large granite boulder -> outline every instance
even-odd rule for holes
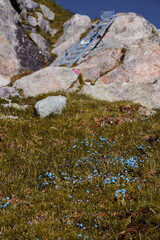
[[[130,48],[134,45],[140,44],[148,40],[152,37],[153,33],[154,26],[141,16],[136,14],[137,13],[123,13],[125,14],[120,13],[119,15],[118,13],[113,23],[106,34],[105,38],[103,38],[103,44],[104,44],[103,48],[108,47],[108,48],[112,48],[121,47],[121,48],[125,47]]]
[[[91,21],[89,17],[84,15],[75,14],[73,17],[66,22],[64,23],[63,28],[64,33],[63,34],[59,39],[56,44],[54,50],[53,48],[52,53],[54,53],[58,55],[58,56],[62,56],[68,48],[77,42],[80,38],[81,34],[85,32],[87,29],[91,27]]]
[[[37,102],[35,106],[35,112],[38,116],[43,117],[45,117],[53,113],[57,115],[61,115],[64,108],[66,108],[67,100],[67,98],[63,96],[59,95],[60,96],[51,96]]]
[[[81,59],[76,67],[81,73],[84,81],[89,80],[91,81],[91,85],[86,84],[80,92],[91,96],[98,99],[111,101],[126,100],[132,101],[143,105],[150,108],[160,108],[160,40],[158,34],[158,32],[155,27],[140,16],[133,13],[128,14],[118,14],[115,20],[109,29],[109,30],[103,39],[103,42],[88,55],[85,59]]]
[[[138,103],[148,108],[160,108],[160,78],[157,84],[154,84],[157,86],[152,86],[148,84],[140,83],[135,84],[131,83],[123,83],[119,84],[115,83],[110,83],[106,84],[98,83],[95,85],[85,85],[81,91],[78,93],[81,93],[92,97],[96,99],[110,101],[108,102],[121,101],[131,101],[135,103]]]
[[[14,87],[18,89],[22,89],[23,90],[26,97],[31,96],[36,96],[40,94],[53,92],[60,91],[67,91],[71,86],[77,79],[77,74],[75,73],[70,69],[63,67],[52,67],[50,66],[36,72],[32,74],[22,78],[18,80],[14,83]]]
[[[114,49],[102,50],[93,57],[92,57],[78,65],[78,68],[81,73],[82,73],[83,79],[84,80],[90,80],[93,82],[100,78],[102,76],[106,74],[115,68],[119,66],[124,53],[123,54],[122,49],[118,48],[116,48]]]
[[[160,77],[160,41],[152,41],[141,44],[143,45],[138,46],[134,46],[134,47],[127,50],[122,64],[113,70],[98,79],[98,82],[102,82],[106,84],[108,83],[115,82],[117,83],[128,82],[136,84],[137,83],[146,83],[152,84],[156,82]]]

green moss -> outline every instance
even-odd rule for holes
[[[159,37],[159,36],[155,28],[155,27],[152,26],[152,34],[158,37]]]
[[[86,37],[88,33],[92,30],[92,28],[88,28],[85,32],[81,34],[80,39],[82,39]]]
[[[34,2],[37,2],[39,4],[43,4],[49,8],[49,9],[55,13],[55,19],[53,21],[49,21],[50,25],[51,28],[59,30],[57,32],[50,42],[55,43],[56,43],[59,38],[63,33],[63,24],[74,15],[73,13],[65,9],[59,5],[54,1],[48,0],[37,0]],[[39,6],[36,10],[42,13],[42,12]]]

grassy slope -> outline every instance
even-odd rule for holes
[[[40,96],[36,98],[20,99],[15,98],[12,102],[18,102],[22,104],[29,104],[29,108],[24,111],[0,107],[0,115],[19,115],[19,120],[0,120],[1,127],[0,134],[1,161],[0,176],[0,199],[1,205],[0,212],[0,239],[6,240],[23,239],[63,239],[67,240],[84,239],[106,240],[111,239],[159,239],[160,224],[160,209],[159,204],[160,194],[159,190],[160,184],[159,180],[160,164],[159,160],[160,152],[160,110],[151,118],[142,118],[138,113],[139,106],[134,104],[122,102],[111,103],[91,99],[82,95],[60,93],[68,97],[68,105],[61,116],[52,115],[44,119],[34,116],[34,104],[47,95]],[[122,189],[122,192],[115,192]],[[5,205],[8,200],[9,204]]]

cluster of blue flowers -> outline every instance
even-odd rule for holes
[[[91,203],[91,199],[94,194],[93,185],[97,188],[102,188],[106,191],[112,190],[113,197],[120,198],[126,197],[127,190],[126,189],[129,184],[133,186],[135,185],[136,189],[141,189],[140,182],[138,176],[137,171],[144,163],[147,158],[147,149],[152,148],[149,146],[136,146],[135,150],[131,152],[131,150],[121,152],[121,156],[112,156],[115,152],[117,140],[111,142],[106,138],[99,136],[98,139],[93,138],[91,139],[85,139],[84,141],[80,141],[76,140],[73,146],[68,150],[64,167],[67,171],[62,171],[59,176],[55,176],[54,172],[48,172],[43,175],[39,175],[39,180],[40,184],[38,188],[44,187],[50,183],[55,185],[55,189],[56,188],[64,189],[68,184],[72,186],[72,193],[74,190],[74,188],[78,188],[82,185],[87,185],[86,196],[88,196],[85,200],[85,203]],[[76,199],[76,197],[69,193],[68,198],[75,203],[79,204],[84,200],[80,199]],[[80,229],[86,229],[82,222],[78,222],[77,225]],[[68,173],[69,166],[72,166],[73,169],[72,174]],[[68,225],[72,224],[69,219],[64,222]],[[98,222],[95,223],[94,228],[98,228]],[[77,237],[83,237],[80,233]],[[146,181],[144,178],[141,182]],[[87,235],[84,239],[88,239]],[[95,207],[94,203],[92,206]]]
[[[3,209],[4,209],[11,203],[9,202],[10,198],[8,197],[4,198],[6,199],[3,198],[0,203],[0,208]]]

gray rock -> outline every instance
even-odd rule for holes
[[[53,29],[51,27],[49,31],[52,36],[53,38],[54,36],[57,32],[57,29]]]
[[[26,37],[28,36],[25,35],[23,27],[17,25],[16,35],[17,37],[17,45],[15,48],[17,54],[17,58],[19,62],[21,67],[21,71],[23,71],[27,69],[32,71],[36,71],[39,70],[42,66],[42,60],[40,57],[39,52],[37,48],[33,42]]]
[[[79,34],[79,36],[84,32],[90,27],[91,27],[91,20],[88,16],[77,14],[76,13],[73,17],[66,22],[64,23],[63,28],[64,33],[60,39],[58,41],[56,45],[58,46],[58,45],[67,40],[71,37],[76,34]]]
[[[73,44],[79,40],[79,34],[76,34],[74,35],[70,38],[58,46],[53,49],[52,52],[53,53],[57,55],[58,57],[55,62],[54,61],[52,65],[54,66],[58,65],[56,64],[60,62],[59,61],[63,55],[63,54],[67,52],[68,49],[72,46],[73,46]]]
[[[45,17],[50,20],[54,20],[55,16],[55,15],[49,8],[44,5],[40,4],[40,7],[44,15],[44,17]]]
[[[110,83],[106,84],[100,83],[95,84],[97,85],[85,85],[81,91],[79,93],[85,94],[92,97],[96,99],[110,101],[108,102],[121,101],[132,101],[132,102],[141,104],[141,105],[151,109],[154,108],[160,108],[160,93],[157,97],[157,92],[155,91],[151,85],[149,85],[142,83],[132,84],[134,83],[123,83],[119,84],[115,83]]]
[[[140,16],[134,13],[127,13],[123,14],[117,14],[117,16],[113,23],[106,34],[105,38],[103,38],[103,44],[104,42],[103,48],[124,48],[122,47],[130,48],[134,45],[136,45],[148,40],[149,40],[149,38],[153,36],[152,29],[153,29],[153,25],[148,22],[147,20]]]
[[[42,66],[40,57],[35,45],[32,41],[28,40],[26,35],[25,35],[23,27],[19,25],[19,16],[12,6],[9,0],[1,0],[0,3],[0,73],[4,78],[9,79],[13,76],[26,69],[33,70],[31,71],[38,70]]]
[[[121,59],[121,58],[123,54],[121,49],[115,48],[116,49],[112,49],[104,50],[100,52],[99,53],[78,65],[78,67],[77,67],[82,74],[83,78],[83,80],[90,80],[93,82],[97,80],[102,76],[106,74],[112,70],[113,69],[120,65]]]
[[[20,97],[20,94],[19,93],[15,88],[11,87],[1,87],[0,90],[0,98],[16,97]]]
[[[10,103],[8,104],[0,104],[5,108],[12,107],[17,109],[20,110],[24,110],[28,108],[28,105],[20,105],[16,103]]]
[[[107,84],[108,83],[114,82],[119,83],[125,82],[135,83],[152,83],[152,84],[157,81],[160,77],[160,42],[156,41],[150,41],[149,43],[145,41],[142,45],[138,46],[134,46],[134,47],[129,49],[126,53],[122,64],[97,80],[100,82]]]
[[[37,21],[35,17],[29,15],[27,18],[27,21],[29,24],[30,25],[33,27],[36,27],[38,25]]]
[[[10,21],[11,24],[15,23],[14,24],[18,22],[19,20],[19,16],[18,14],[12,6],[10,0],[1,0],[0,3],[0,19],[3,23],[4,26],[4,22],[7,26]],[[1,27],[1,23],[0,25]]]
[[[31,39],[35,42],[40,52],[40,55],[41,53],[44,57],[49,58],[50,56],[48,45],[47,41],[39,34],[37,33],[33,33],[33,31],[30,35]]]
[[[18,80],[14,83],[14,87],[23,90],[25,96],[37,96],[37,95],[45,93],[54,92],[61,90],[61,91],[65,91],[75,82],[77,78],[77,74],[75,73],[70,69],[63,67],[47,67],[45,68],[25,77],[22,78]]]
[[[1,0],[0,3],[0,74],[6,78],[8,78],[8,79],[12,76],[18,73],[20,69],[20,65],[17,59],[16,51],[15,50],[15,46],[17,45],[17,41],[15,32],[16,28],[16,23],[18,22],[19,18],[17,12],[13,9],[11,4],[9,0]]]
[[[53,48],[52,53],[54,53],[58,55],[59,56],[63,56],[61,55],[65,54],[65,50],[66,50],[74,44],[80,39],[81,34],[85,32],[87,29],[91,27],[91,21],[89,17],[84,15],[75,14],[73,17],[66,22],[64,23],[63,28],[64,33],[59,39],[56,44],[54,50]]]
[[[10,82],[10,80],[9,79],[5,79],[0,73],[0,87],[2,87],[7,86]]]
[[[41,117],[45,117],[51,114],[52,113],[59,115],[61,115],[64,108],[66,108],[67,100],[67,98],[63,96],[59,95],[60,96],[51,96],[46,98],[42,100],[37,102],[35,106],[35,113]]]
[[[31,0],[16,0],[19,5],[19,6],[22,11],[23,9],[29,11],[34,11],[37,6],[38,8],[38,4]]]
[[[36,12],[38,18],[37,23],[38,21],[37,25],[40,26],[45,33],[49,33],[51,31],[50,28],[49,21],[48,21],[44,19],[42,14],[40,12]]]

